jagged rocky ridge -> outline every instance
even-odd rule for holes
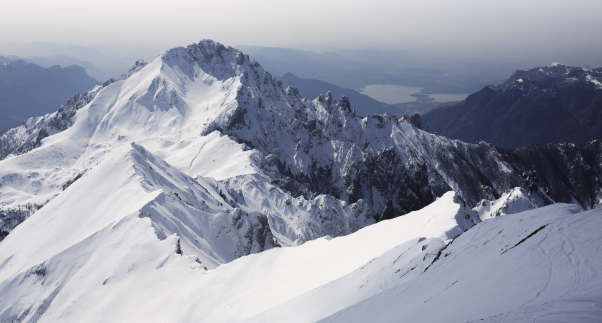
[[[575,203],[586,209],[595,207],[600,201],[600,142],[595,141],[583,146],[569,144],[527,147],[515,150],[501,149],[484,142],[470,144],[425,132],[416,127],[416,120],[388,115],[371,115],[361,118],[354,115],[351,102],[345,97],[334,99],[329,92],[313,100],[302,98],[296,89],[282,83],[240,51],[211,41],[170,49],[148,65],[138,64],[126,77],[111,81],[81,96],[57,113],[36,119],[10,131],[0,139],[1,157],[12,162],[27,153],[43,152],[53,135],[69,129],[78,121],[91,123],[92,130],[79,137],[84,148],[72,157],[79,161],[76,170],[66,175],[64,168],[58,171],[66,183],[96,163],[92,159],[102,159],[113,147],[134,141],[186,174],[201,180],[212,177],[222,202],[246,212],[259,212],[266,217],[277,244],[294,245],[326,235],[336,236],[348,234],[374,222],[399,216],[426,206],[449,190],[455,190],[470,208],[483,199],[495,200],[514,187],[521,187],[542,206],[555,202]],[[216,175],[215,157],[222,163],[235,163],[231,168]],[[205,153],[209,144],[234,148],[209,155]],[[39,198],[30,193],[20,201],[34,201]],[[6,180],[9,173],[5,171],[3,186],[10,187]],[[58,189],[48,194],[50,198],[61,193]]]
[[[582,67],[572,67],[556,63],[524,71],[518,71],[499,86],[489,86],[471,95],[461,103],[433,110],[423,116],[423,122],[430,130],[455,139],[471,142],[483,140],[505,148],[514,148],[532,144],[560,143],[565,142],[584,144],[595,139],[602,140],[602,72],[598,69],[590,69]]]

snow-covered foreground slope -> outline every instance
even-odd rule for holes
[[[137,321],[160,322],[230,322],[245,319],[352,272],[392,248],[409,248],[423,242],[429,244],[429,262],[444,245],[444,241],[451,239],[472,226],[478,219],[475,213],[454,201],[457,196],[450,192],[428,207],[400,218],[381,222],[344,237],[318,239],[298,247],[278,248],[241,258],[208,271],[204,268],[216,255],[209,250],[228,249],[234,258],[235,247],[226,239],[203,234],[210,228],[218,228],[221,235],[235,235],[237,230],[233,225],[236,211],[205,203],[208,193],[195,186],[188,193],[180,188],[189,178],[177,173],[163,173],[161,164],[136,147],[112,156],[88,173],[11,233],[0,245],[0,318],[9,321],[76,322]],[[94,188],[105,197],[94,209],[89,207],[97,197],[86,194],[88,185],[98,185],[100,176],[105,183]],[[182,203],[175,194],[193,204]],[[180,232],[172,235],[170,229]]]
[[[380,222],[343,237],[318,239],[296,247],[277,248],[243,257],[209,270],[197,260],[212,258],[192,245],[180,243],[193,237],[210,247],[213,238],[199,234],[172,234],[156,224],[182,224],[190,214],[185,212],[188,205],[165,194],[168,188],[183,197],[174,174],[154,175],[149,167],[157,168],[158,164],[135,148],[101,164],[99,168],[120,175],[131,174],[125,179],[108,176],[106,185],[97,189],[113,191],[106,204],[93,211],[85,206],[95,197],[80,194],[87,185],[106,173],[91,171],[10,234],[0,246],[0,318],[7,321],[31,322],[166,322],[314,322],[322,319],[339,322],[394,322],[407,319],[414,322],[462,322],[484,319],[491,321],[530,321],[542,315],[560,322],[596,322],[602,313],[602,281],[600,277],[602,242],[598,231],[602,225],[602,209],[582,212],[575,206],[559,204],[516,214],[500,216],[475,225],[479,218],[450,192],[426,208],[395,219]],[[230,214],[214,206],[206,206],[205,226],[223,226],[223,233],[236,231],[229,225]],[[66,206],[64,198],[80,200],[79,205]],[[175,216],[151,211],[170,209]],[[97,212],[112,216],[96,217]],[[207,197],[195,192],[199,200]]]
[[[488,220],[465,232],[446,247],[426,271],[415,274],[413,278],[404,280],[399,278],[401,272],[389,275],[397,266],[391,261],[394,255],[383,255],[388,262],[381,267],[371,269],[373,277],[383,273],[390,280],[389,289],[368,299],[344,309],[320,322],[548,322],[599,322],[602,317],[602,239],[599,232],[602,225],[602,211],[594,210],[583,212],[573,205],[558,204],[516,214],[506,215]],[[280,306],[276,309],[291,316],[301,315],[312,310],[313,300],[309,293],[291,302]],[[350,275],[342,278],[348,284],[358,285],[364,282]],[[329,292],[326,285],[323,292]]]

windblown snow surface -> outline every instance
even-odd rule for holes
[[[328,95],[310,101],[277,80],[242,53],[208,40],[188,47],[168,50],[150,63],[138,63],[128,74],[76,97],[55,113],[32,119],[0,137],[0,208],[5,216],[0,221],[0,322],[317,322],[363,322],[412,321],[416,322],[519,321],[599,322],[602,315],[601,242],[602,208],[583,212],[579,206],[542,201],[519,189],[487,202],[494,208],[471,210],[461,195],[472,200],[489,195],[469,189],[452,161],[471,149],[483,152],[472,161],[483,165],[479,176],[514,172],[489,145],[470,145],[429,134],[391,116],[355,117],[345,98],[335,101]],[[381,167],[380,175],[370,179],[370,190],[364,188],[367,167]],[[501,189],[516,182],[509,180],[483,190]],[[420,210],[411,201],[435,201]],[[396,187],[400,171],[408,179]],[[395,192],[395,203],[382,192]],[[327,189],[338,195],[315,194]],[[445,159],[434,159],[435,151]]]

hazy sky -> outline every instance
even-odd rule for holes
[[[162,50],[208,38],[230,45],[251,45],[298,48],[314,48],[322,46],[334,46],[342,48],[357,48],[404,49],[432,52],[447,52],[452,54],[516,56],[557,55],[602,55],[602,0],[395,0],[343,1],[224,0],[203,1],[181,0],[161,1],[153,0],[137,1],[117,0],[88,1],[84,0],[0,0],[0,43],[42,41],[98,47],[117,47],[125,44],[144,45]]]

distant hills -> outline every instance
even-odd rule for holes
[[[371,114],[381,114],[388,113],[400,116],[407,114],[419,113],[423,114],[435,108],[452,104],[457,102],[436,102],[417,100],[412,102],[392,104],[389,104],[376,100],[353,89],[343,88],[333,84],[316,79],[309,79],[301,78],[291,73],[286,73],[281,79],[285,84],[296,87],[302,96],[313,98],[330,91],[333,98],[338,98],[342,95],[346,96],[350,99],[351,107],[359,115],[363,116]]]
[[[0,56],[0,135],[11,128],[17,126],[26,119],[30,117],[43,115],[57,110],[70,97],[75,93],[87,91],[91,87],[100,83],[88,75],[83,67],[74,65],[63,68],[57,65],[48,68],[44,68],[32,63],[28,63],[22,60],[13,61],[5,57]]]
[[[516,64],[510,68],[506,65],[461,61],[448,57],[435,57],[407,51],[385,51],[373,49],[333,49],[322,53],[286,48],[251,46],[235,46],[249,55],[252,60],[256,60],[275,75],[283,75],[289,72],[301,78],[321,80],[345,88],[349,88],[359,91],[366,85],[381,84],[392,84],[406,86],[423,87],[422,94],[461,93],[472,93],[487,84],[502,82],[507,75],[516,69]]]
[[[42,56],[36,56],[25,58],[20,57],[15,55],[10,55],[5,58],[11,61],[22,60],[28,63],[32,63],[44,68],[48,68],[55,65],[58,65],[62,67],[67,67],[73,65],[77,65],[84,68],[86,72],[89,76],[95,77],[99,81],[104,81],[103,77],[103,73],[96,68],[93,64],[88,61],[84,60],[80,60],[66,55],[55,55],[40,57]]]
[[[573,67],[555,63],[550,65],[538,67],[527,71],[517,71],[508,79],[499,86],[489,86],[471,95],[461,103],[433,110],[422,117],[423,125],[428,126],[430,130],[454,139],[470,142],[483,140],[505,148],[514,148],[532,144],[542,144],[567,142],[582,144],[594,139],[602,139],[602,69],[589,69],[582,67]]]
[[[338,98],[342,95],[346,96],[350,99],[351,109],[355,110],[356,114],[364,116],[370,114],[381,114],[389,112],[390,113],[399,114],[399,110],[385,103],[376,100],[366,95],[360,93],[352,89],[344,88],[322,81],[315,79],[304,79],[296,76],[291,73],[287,73],[282,76],[282,81],[287,85],[296,87],[299,90],[300,94],[309,98],[314,98],[329,91],[330,91],[333,98]]]
[[[62,55],[71,57],[82,60],[90,60],[102,58],[103,54],[99,51],[92,48],[75,45],[69,45],[57,44],[46,42],[36,41],[38,42],[26,43],[0,43],[0,53],[5,56],[10,55],[16,55],[20,57],[47,56]]]
[[[22,59],[27,62],[36,64],[46,68],[56,64],[62,67],[67,67],[71,65],[79,65],[86,69],[87,74],[95,78],[100,82],[104,82],[111,78],[117,78],[125,71],[130,68],[132,63],[140,59],[149,59],[154,57],[161,52],[159,49],[150,49],[144,46],[139,46],[108,48],[101,50],[93,48],[75,45],[70,45],[42,42],[37,42],[28,43],[0,43],[0,55],[13,60],[18,59]]]

